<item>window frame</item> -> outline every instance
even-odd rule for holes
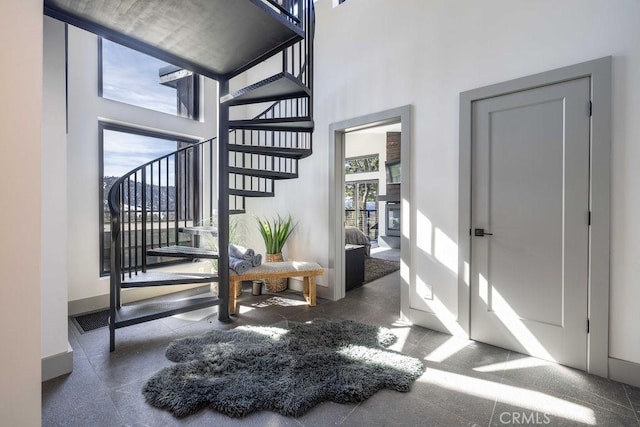
[[[104,269],[105,243],[105,226],[103,189],[104,177],[104,131],[113,131],[166,140],[176,142],[176,150],[181,148],[177,146],[181,143],[192,145],[200,142],[199,140],[185,137],[161,131],[144,129],[132,126],[109,122],[99,121],[98,124],[98,193],[99,215],[99,274],[101,278],[110,275],[110,269]],[[183,263],[189,261],[181,260],[175,260],[171,261],[165,261],[147,266],[148,269]],[[201,190],[194,197],[202,197]],[[194,167],[199,167],[198,161]]]
[[[193,96],[192,117],[169,113],[130,103],[106,97],[104,97],[103,87],[104,83],[103,69],[104,65],[103,56],[103,36],[97,36],[98,47],[97,50],[98,74],[98,83],[97,93],[100,98],[129,105],[158,113],[195,121],[201,121],[201,111],[200,107],[202,95],[201,90],[201,75],[188,69],[192,74]],[[116,42],[107,38],[110,42],[147,56],[153,57],[153,56]]]

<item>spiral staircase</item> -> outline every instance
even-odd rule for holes
[[[110,0],[98,2],[89,0],[44,0],[45,14],[218,81],[219,86],[218,137],[182,147],[175,152],[141,165],[118,179],[108,193],[111,232],[110,247],[110,351],[115,350],[115,329],[216,305],[219,321],[228,322],[230,215],[244,213],[246,198],[275,196],[277,180],[298,178],[298,161],[312,154],[313,113],[312,109],[314,12],[312,0]],[[121,291],[127,288],[203,284],[218,282],[218,296],[197,296],[175,299],[166,296],[125,304],[121,304]],[[264,66],[266,60],[271,68],[276,60],[280,71],[234,92],[229,91],[230,80]],[[215,260],[218,272],[190,273],[171,272],[165,267],[186,260]],[[247,111],[262,111],[247,117]]]

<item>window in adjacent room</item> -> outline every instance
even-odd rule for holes
[[[379,172],[379,155],[377,154],[363,156],[347,158],[345,161],[345,174],[363,173],[372,172]]]

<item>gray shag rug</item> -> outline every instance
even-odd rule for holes
[[[364,282],[365,284],[377,279],[385,276],[400,269],[400,261],[395,261],[387,260],[379,258],[371,257],[365,257],[365,275]]]
[[[259,410],[271,410],[286,416],[300,416],[319,403],[327,400],[339,403],[364,401],[383,388],[404,392],[409,391],[412,383],[423,373],[424,368],[420,360],[388,349],[397,339],[389,329],[346,320],[338,321],[318,319],[305,323],[286,321],[270,326],[241,326],[229,331],[214,330],[198,336],[175,340],[166,351],[167,358],[177,364],[163,369],[151,378],[143,388],[143,394],[149,404],[171,411],[176,417],[185,417],[207,407],[232,417],[242,417]]]

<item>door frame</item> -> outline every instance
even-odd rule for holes
[[[330,124],[329,129],[329,209],[328,213],[329,223],[329,282],[334,286],[329,295],[334,301],[344,298],[346,293],[344,271],[345,267],[344,196],[345,176],[344,172],[345,152],[345,134],[350,131],[396,123],[401,123],[401,194],[403,214],[401,240],[401,312],[405,313],[409,305],[409,271],[411,264],[409,238],[411,231],[412,217],[410,206],[410,175],[411,105],[403,106]]]
[[[610,206],[611,156],[611,76],[612,58],[609,56],[537,74],[467,91],[460,93],[459,150],[459,199],[458,286],[459,324],[469,336],[471,328],[471,286],[470,277],[472,257],[470,232],[471,228],[472,162],[472,102],[585,77],[590,77],[592,107],[590,153],[590,179],[589,200],[592,224],[589,228],[588,303],[589,333],[587,337],[587,372],[608,378],[609,330]]]

